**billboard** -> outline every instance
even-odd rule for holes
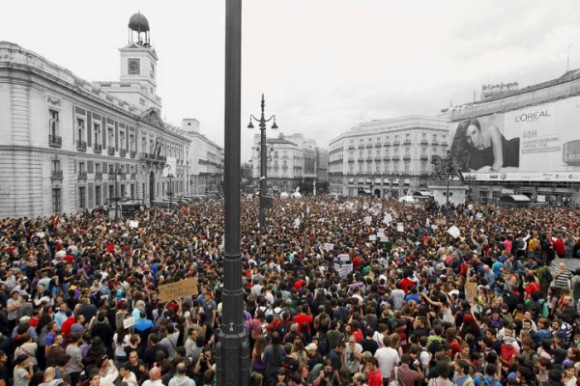
[[[464,174],[474,176],[477,180],[546,181],[580,181],[580,96],[539,105],[526,107],[512,111],[458,121],[450,123],[451,154]]]

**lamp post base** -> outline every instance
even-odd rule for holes
[[[217,369],[217,385],[232,386],[248,386],[250,383],[250,354],[248,338],[245,331],[236,334],[221,330],[219,334],[219,340],[216,346],[215,353],[216,360],[218,364]]]

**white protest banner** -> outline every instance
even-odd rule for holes
[[[432,224],[431,227],[432,230],[434,231],[438,229],[438,225],[434,224]]]
[[[375,241],[377,240],[377,236],[375,235],[369,235],[369,241]]]
[[[334,244],[330,243],[327,243],[323,244],[323,249],[327,251],[331,251],[334,250]]]
[[[138,228],[139,224],[139,222],[137,221],[130,221],[129,223],[129,227],[132,228]]]
[[[385,214],[385,215],[382,221],[383,223],[388,225],[389,224],[393,221],[393,219],[391,215],[389,214]]]
[[[334,268],[338,273],[341,278],[342,277],[346,276],[349,273],[353,271],[353,265],[352,263],[349,263],[345,264],[336,264],[335,263]]]
[[[348,254],[342,254],[338,255],[339,260],[342,262],[349,262],[350,260],[350,255]]]
[[[293,223],[293,227],[295,228],[299,228],[300,226],[300,222],[301,224],[300,218],[297,217],[294,221]]]
[[[397,231],[400,232],[404,232],[404,224],[402,223],[397,223]]]
[[[428,227],[430,226],[430,220],[428,217],[426,220],[425,226]]]
[[[483,219],[483,213],[479,212],[477,212],[476,217],[477,220],[479,220]]]
[[[379,238],[385,237],[384,229],[380,228],[382,229],[378,229],[378,231],[376,235]]]
[[[389,240],[389,238],[385,236],[379,238],[381,242],[388,242]]]
[[[372,219],[372,217],[371,216],[367,216],[363,218],[365,219],[363,220],[365,225],[371,225]]]
[[[134,316],[132,316],[125,318],[123,321],[123,325],[124,329],[127,329],[134,326],[136,321]]]
[[[447,233],[451,235],[453,238],[457,238],[459,237],[461,233],[459,229],[454,225],[447,230]]]

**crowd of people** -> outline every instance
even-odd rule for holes
[[[241,253],[245,296],[244,315],[251,351],[251,384],[260,386],[425,385],[431,386],[576,385],[580,366],[580,320],[575,302],[575,274],[560,258],[580,258],[579,211],[566,208],[500,208],[479,204],[449,208],[407,204],[366,197],[329,200],[319,196],[276,201],[263,230],[257,224],[257,199],[242,200]],[[71,215],[0,220],[0,385],[207,386],[216,384],[214,352],[221,320],[221,294],[223,274],[223,200],[208,200],[170,211],[148,208],[130,221],[114,221],[99,210]],[[199,294],[169,301],[160,301],[159,286],[196,276]]]

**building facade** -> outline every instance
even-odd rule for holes
[[[483,86],[480,100],[442,110],[444,119],[449,120],[451,153],[460,165],[468,185],[470,196],[477,201],[488,202],[497,202],[500,197],[507,194],[525,194],[535,201],[559,205],[580,205],[580,133],[577,127],[580,120],[580,70],[571,70],[558,78],[519,89],[517,83]],[[476,131],[482,133],[493,131],[501,141],[491,144],[501,148],[501,159],[497,158],[495,152],[488,151],[488,160],[481,156],[487,149],[473,149],[471,143],[465,140],[464,131],[480,126]]]
[[[292,192],[298,189],[305,193],[312,193],[318,174],[318,154],[315,140],[304,138],[303,134],[294,134],[287,136],[281,134],[276,138],[267,137],[267,154],[268,158],[267,165],[268,186],[276,192]],[[255,134],[252,149],[252,178],[254,186],[259,186],[260,170],[260,134]]]
[[[189,154],[189,192],[192,194],[203,194],[222,191],[224,157],[223,148],[213,142],[200,132],[200,124],[198,120],[194,119],[184,119],[182,123],[182,129],[187,138],[191,140]]]
[[[434,155],[445,157],[448,150],[449,130],[446,119],[426,116],[407,116],[399,118],[371,121],[358,126],[330,141],[328,168],[330,191],[350,196],[362,194],[372,194],[378,197],[397,197],[410,190],[424,190],[428,185],[428,178],[432,170],[431,160]]]
[[[149,43],[148,24],[142,15],[130,19],[141,23],[130,25],[131,35],[128,46],[122,49],[121,57],[127,64],[121,68],[121,87],[138,90],[137,94],[144,98],[144,104],[122,99],[123,95],[107,92],[107,88],[86,81],[35,53],[12,43],[0,41],[0,217],[42,216],[58,212],[70,213],[102,206],[114,199],[124,197],[142,201],[147,204],[164,198],[169,190],[177,194],[185,194],[188,186],[187,177],[186,153],[190,140],[165,125],[160,116],[160,100],[155,94],[155,88],[148,87],[152,82],[137,75],[132,53],[139,57],[147,52],[150,58],[149,69],[156,64],[157,57]],[[175,158],[177,165],[173,173],[173,189],[169,188],[169,179],[162,174],[168,157]],[[149,72],[147,76],[154,77],[154,72]]]

